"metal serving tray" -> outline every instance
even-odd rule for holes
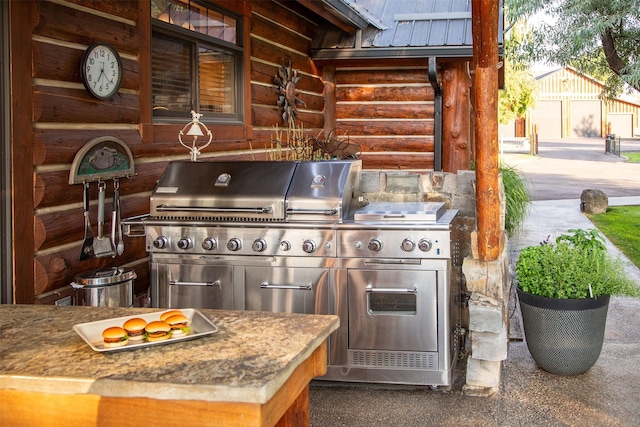
[[[188,335],[172,338],[165,340],[151,342],[141,341],[130,341],[125,346],[113,348],[104,348],[102,333],[106,328],[116,326],[122,327],[125,321],[131,318],[138,317],[143,319],[147,322],[160,320],[160,315],[169,309],[162,311],[144,314],[134,314],[127,316],[73,325],[73,328],[95,352],[108,352],[128,350],[175,343],[183,341],[197,339],[214,333],[219,330],[210,320],[197,310],[193,309],[179,309],[190,321],[189,327],[191,331]]]

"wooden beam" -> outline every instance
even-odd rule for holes
[[[498,28],[499,6],[497,0],[472,0],[472,25],[474,61],[474,91],[476,107],[475,133],[476,147],[476,204],[478,239],[478,254],[481,261],[495,261],[502,251],[503,235],[500,218],[498,155],[498,61]]]
[[[10,32],[11,92],[11,144],[12,192],[11,196],[12,216],[12,251],[14,302],[22,304],[33,304],[35,295],[34,278],[34,264],[33,249],[34,245],[33,158],[33,125],[31,112],[33,111],[32,98],[32,45],[32,30],[37,23],[34,1],[12,1],[9,5]]]
[[[471,161],[471,126],[470,122],[471,112],[470,95],[471,83],[466,62],[443,62],[442,77],[444,81],[443,88],[443,130],[442,134],[443,140],[443,171],[456,173],[460,170],[469,170]]]

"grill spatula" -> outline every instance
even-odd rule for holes
[[[84,218],[85,230],[85,234],[80,256],[79,260],[84,260],[95,256],[94,251],[93,242],[94,238],[90,222],[89,215],[89,183],[85,181],[84,185],[83,198]]]

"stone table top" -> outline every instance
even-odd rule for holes
[[[67,394],[86,393],[116,397],[144,397],[163,399],[266,403],[286,381],[297,366],[311,355],[339,325],[338,316],[202,309],[198,310],[218,327],[218,332],[196,339],[115,352],[95,352],[73,329],[73,325],[119,317],[165,311],[161,309],[136,308],[68,307],[33,305],[0,305],[0,389],[6,389]]]

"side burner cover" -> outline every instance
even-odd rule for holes
[[[368,205],[360,209],[355,213],[354,218],[355,222],[400,222],[423,223],[435,223],[446,211],[446,207],[444,202],[428,202],[406,203],[394,203],[376,202]]]

